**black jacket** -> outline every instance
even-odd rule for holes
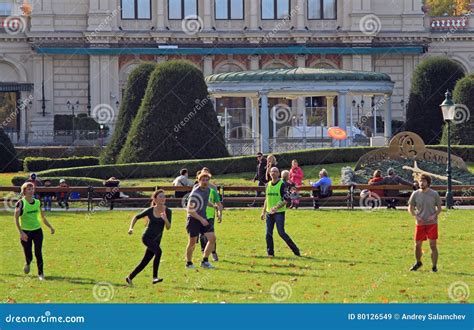
[[[267,182],[266,177],[266,172],[267,160],[264,158],[262,158],[262,161],[257,164],[256,170],[256,174],[254,178],[255,180],[260,181],[265,183]]]

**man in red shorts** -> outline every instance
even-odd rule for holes
[[[422,265],[421,259],[422,257],[422,245],[425,240],[429,240],[431,250],[432,268],[432,272],[437,272],[437,268],[438,252],[437,248],[438,230],[438,215],[442,212],[441,200],[437,192],[430,188],[431,182],[431,176],[424,174],[420,175],[419,183],[420,189],[413,192],[408,202],[409,206],[408,211],[416,220],[415,245],[415,250],[416,262],[410,269],[410,271],[417,271]]]

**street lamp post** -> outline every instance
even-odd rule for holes
[[[446,208],[451,209],[453,208],[452,180],[451,157],[450,125],[454,118],[455,114],[455,105],[451,98],[451,94],[448,90],[445,94],[445,99],[440,106],[442,111],[444,121],[447,123],[447,144],[448,142],[447,150],[448,154],[447,167],[446,174],[447,172],[447,181],[446,204]]]

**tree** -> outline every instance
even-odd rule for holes
[[[407,119],[406,127],[408,131],[414,132],[421,136],[426,144],[437,144],[440,140],[442,133],[443,120],[442,113],[439,106],[444,99],[444,94],[447,89],[452,90],[458,80],[464,76],[463,68],[458,63],[453,61],[446,57],[430,57],[419,64],[415,70],[413,77],[406,117]]]
[[[456,108],[456,116],[454,121],[451,126],[451,144],[474,145],[474,75],[470,75],[458,81],[453,92],[453,100],[458,105]],[[446,124],[443,133],[442,143],[447,145],[447,127]]]
[[[102,153],[100,157],[102,164],[112,164],[116,163],[117,158],[126,140],[130,128],[134,119],[135,118],[146,90],[151,73],[156,67],[156,63],[143,63],[133,69],[129,75],[120,107],[115,130],[109,143]]]
[[[17,156],[16,151],[10,139],[1,126],[0,128],[0,172],[18,172],[20,165]]]
[[[228,156],[223,133],[211,100],[209,96],[202,72],[188,61],[178,60],[159,64],[152,74],[142,103],[128,135],[126,142],[119,156],[119,163],[157,161],[166,160],[215,158]]]
[[[470,0],[426,0],[426,4],[429,8],[429,12],[430,16],[442,16],[446,15],[451,16],[458,16],[463,14],[467,14],[469,11]]]

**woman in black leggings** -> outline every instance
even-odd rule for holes
[[[163,190],[157,190],[152,195],[152,200],[151,207],[144,210],[132,219],[128,233],[131,235],[135,224],[139,219],[146,217],[148,218],[147,226],[142,236],[142,241],[146,248],[145,255],[140,263],[130,274],[126,279],[126,281],[129,286],[133,286],[132,279],[143,270],[154,257],[153,266],[153,284],[155,284],[163,281],[163,279],[158,278],[158,270],[162,253],[160,246],[160,244],[164,228],[169,230],[171,226],[172,211],[166,207],[165,203],[166,199],[165,194]]]

